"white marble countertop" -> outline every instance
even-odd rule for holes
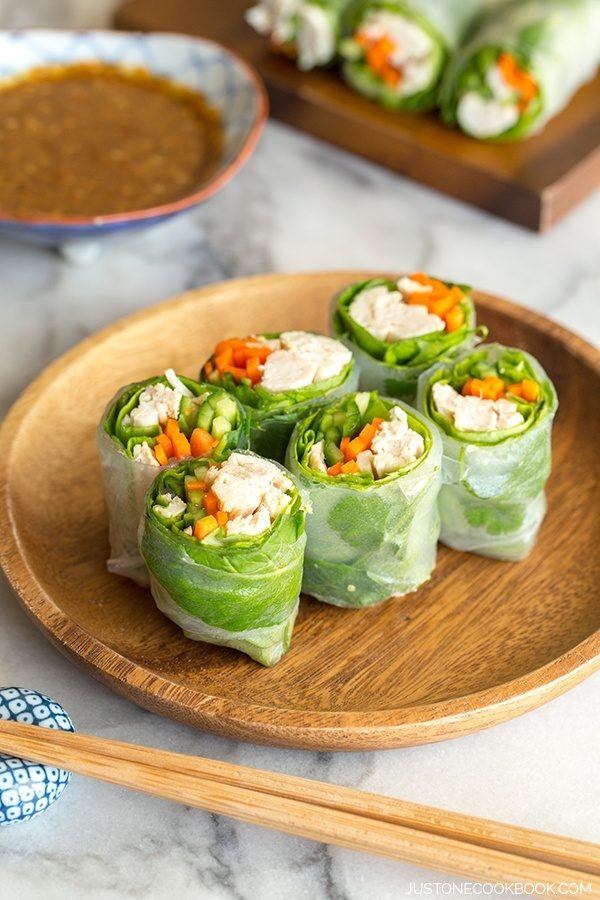
[[[428,270],[502,294],[545,313],[596,342],[600,342],[600,195],[591,198],[543,238],[453,201],[272,122],[251,162],[235,181],[207,205],[158,229],[107,244],[99,260],[86,268],[69,267],[56,253],[0,240],[0,414],[44,365],[82,338],[120,316],[205,282],[259,272],[352,267]],[[0,585],[0,684],[34,687],[63,702],[81,731],[330,780],[421,802],[593,840],[600,839],[599,675],[536,712],[490,730],[442,744],[395,751],[343,754],[293,752],[241,744],[197,732],[154,716],[117,697],[68,662],[35,630],[3,581]],[[0,898],[183,898],[286,900],[381,900],[421,894],[427,882],[444,882],[458,892],[464,882],[435,873],[300,840],[75,777],[62,802],[30,824],[0,829]],[[0,0],[0,25],[101,25],[112,0]]]

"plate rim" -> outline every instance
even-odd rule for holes
[[[285,280],[291,283],[322,278],[356,280],[379,274],[371,270],[333,270],[262,274],[227,280],[200,287],[125,315],[79,342],[45,367],[12,404],[0,427],[0,438],[7,450],[0,459],[0,563],[11,588],[29,616],[58,649],[100,681],[141,706],[177,720],[225,736],[267,744],[304,749],[350,750],[381,749],[431,742],[465,734],[507,720],[555,698],[600,669],[600,629],[545,665],[496,686],[447,700],[382,710],[334,711],[269,706],[255,702],[239,702],[179,684],[122,655],[65,615],[31,572],[14,524],[10,486],[12,456],[20,425],[32,397],[89,350],[141,320],[228,289],[252,284]],[[600,351],[582,338],[542,314],[482,290],[474,289],[474,297],[485,305],[551,335],[600,376]]]

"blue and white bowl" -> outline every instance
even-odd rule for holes
[[[146,227],[161,222],[206,200],[223,187],[237,172],[253,152],[265,122],[268,107],[264,85],[256,72],[240,58],[225,48],[210,41],[181,35],[156,33],[151,34],[99,31],[24,30],[0,33],[0,81],[35,67],[96,61],[128,67],[142,67],[153,74],[163,76],[178,84],[200,91],[212,106],[220,111],[224,130],[224,151],[221,164],[208,183],[184,198],[152,208],[97,217],[51,216],[16,217],[7,215],[0,210],[0,231],[14,237],[49,245],[60,245],[82,239],[89,241],[106,234]]]
[[[0,755],[0,826],[27,821],[45,811],[61,796],[71,777],[70,773],[57,767],[33,762],[10,756]],[[0,719],[12,720],[25,724],[32,724],[45,728],[74,731],[72,721],[62,706],[44,695],[32,690],[15,687],[0,688]]]

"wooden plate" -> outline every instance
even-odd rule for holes
[[[600,185],[600,76],[581,88],[564,110],[549,123],[540,134],[513,144],[495,144],[468,138],[458,130],[445,127],[435,114],[390,113],[347,87],[334,69],[300,72],[292,62],[271,52],[266,39],[256,34],[244,21],[244,11],[252,5],[251,0],[203,0],[202,4],[183,0],[128,0],[115,11],[115,27],[136,31],[175,31],[216,40],[238,53],[259,71],[269,91],[271,115],[316,136],[404,174],[417,181],[539,232],[548,228]]]
[[[600,668],[600,564],[597,552],[598,469],[597,426],[600,413],[600,354],[582,340],[540,316],[502,300],[477,293],[480,321],[488,323],[493,339],[521,346],[539,357],[557,385],[561,403],[555,430],[554,472],[549,485],[549,514],[531,558],[514,565],[442,549],[431,583],[409,597],[363,611],[342,610],[304,599],[290,652],[276,667],[267,671],[237,652],[192,642],[156,610],[148,592],[106,572],[107,539],[94,432],[105,403],[120,385],[160,372],[170,365],[193,376],[217,339],[227,334],[302,328],[326,331],[330,296],[344,285],[367,275],[361,272],[261,276],[208,287],[133,315],[88,338],[45,370],[14,405],[1,430],[0,560],[24,607],[55,645],[96,678],[142,706],[198,727],[238,738],[285,746],[326,749],[384,748],[433,741],[464,734],[513,717],[555,697]]]

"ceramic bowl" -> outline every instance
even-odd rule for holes
[[[152,208],[97,217],[50,216],[10,217],[0,212],[0,231],[14,237],[49,245],[62,245],[77,241],[89,241],[105,235],[154,225],[201,203],[222,188],[249,158],[255,147],[267,115],[267,101],[264,86],[256,72],[232,52],[210,41],[181,35],[155,33],[151,34],[99,31],[24,30],[0,33],[0,80],[39,66],[99,60],[108,64],[139,67],[201,92],[212,106],[221,112],[224,130],[224,152],[220,166],[209,181],[184,198]]]
[[[41,764],[15,757],[0,755],[0,827],[26,821],[45,811],[61,796],[71,777],[70,773],[55,766]],[[25,724],[32,724],[44,728],[74,731],[72,721],[61,705],[36,691],[17,687],[0,688],[0,719],[11,720]]]

